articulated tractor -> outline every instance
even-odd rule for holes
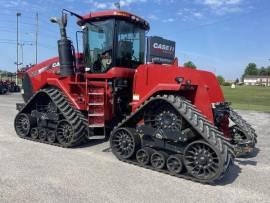
[[[31,67],[25,74],[23,80],[23,104],[17,104],[18,113],[15,119],[15,130],[19,137],[38,142],[63,147],[74,147],[98,137],[109,140],[112,153],[121,161],[190,180],[205,183],[217,181],[226,175],[233,163],[234,157],[252,152],[255,147],[257,136],[254,129],[237,113],[230,106],[225,100],[215,75],[207,71],[197,70],[179,66],[176,58],[171,64],[164,64],[154,61],[150,63],[145,63],[146,33],[150,28],[149,23],[140,17],[124,11],[118,10],[95,12],[82,16],[64,9],[61,18],[52,18],[51,22],[59,24],[61,37],[58,41],[58,56]],[[66,30],[68,13],[78,18],[78,24],[81,28],[80,35],[82,43],[83,51],[77,53],[71,40],[67,36]]]

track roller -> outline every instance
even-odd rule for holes
[[[113,154],[119,159],[126,159],[130,158],[135,154],[137,150],[140,146],[140,139],[138,135],[136,133],[134,129],[124,128],[120,128],[115,131],[113,131],[111,136],[110,139],[110,143]]]
[[[39,139],[42,141],[46,141],[47,137],[47,130],[43,128],[40,128],[38,132]]]
[[[173,155],[171,155],[168,157],[166,165],[168,170],[173,174],[178,174],[182,172],[183,171],[183,167],[182,156],[177,154]]]
[[[162,151],[156,151],[152,154],[151,159],[151,161],[150,159],[151,164],[154,168],[161,169],[165,167],[168,156],[168,154]]]
[[[32,128],[30,134],[32,139],[37,139],[39,137],[38,132],[38,128]]]
[[[144,166],[149,164],[150,160],[150,159],[152,155],[152,154],[156,151],[148,147],[144,147],[146,148],[143,148],[137,151],[136,155],[136,159],[139,164]]]
[[[56,139],[56,133],[52,131],[48,131],[47,136],[47,138],[48,142],[52,144],[53,143],[55,143]]]

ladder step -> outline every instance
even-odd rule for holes
[[[103,106],[105,104],[103,103],[90,103],[87,105],[92,106]]]
[[[103,124],[90,124],[89,127],[92,128],[101,128],[102,126],[102,128],[106,126]]]
[[[88,114],[89,117],[99,117],[104,116],[104,114],[96,113],[97,114],[93,113],[95,114]]]
[[[87,94],[92,95],[101,95],[99,96],[104,95],[104,93],[96,92],[90,92]]]

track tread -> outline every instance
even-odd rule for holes
[[[224,160],[224,167],[222,172],[218,180],[222,178],[228,170],[230,164],[232,163],[235,156],[234,152],[234,148],[232,144],[224,136],[222,132],[218,131],[216,127],[208,121],[204,115],[197,110],[195,106],[191,104],[191,102],[179,96],[171,95],[158,95],[150,98],[146,101],[131,114],[124,119],[113,129],[112,134],[116,130],[121,127],[125,127],[131,124],[131,119],[135,124],[139,119],[142,114],[143,109],[150,103],[156,100],[162,100],[167,102],[171,104],[178,112],[204,139],[207,142],[216,149],[220,151]],[[169,171],[164,170],[160,169],[156,169],[150,166],[146,166],[146,168],[157,171],[183,178],[194,181],[203,183],[210,182],[197,179],[193,177],[188,174],[184,175],[184,174],[178,175],[170,174]],[[119,159],[122,161],[126,162],[143,167],[138,163],[135,162],[137,161]]]
[[[24,137],[24,139],[52,145],[61,147],[65,148],[74,147],[80,144],[84,139],[86,131],[87,125],[87,124],[84,119],[83,120],[84,116],[80,111],[78,111],[72,107],[69,103],[68,99],[64,96],[60,90],[53,88],[45,88],[47,89],[42,89],[35,94],[30,98],[28,103],[30,103],[34,98],[36,96],[41,93],[45,93],[46,94],[50,97],[52,101],[57,107],[65,118],[72,126],[74,130],[75,134],[71,143],[67,146],[62,146],[61,144],[57,143],[51,143],[47,141],[43,141],[38,139],[33,139],[30,137]],[[24,110],[27,105],[25,105],[25,107],[16,115],[19,115]]]

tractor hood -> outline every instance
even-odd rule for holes
[[[47,73],[45,72],[51,72],[56,76],[55,72],[56,73],[59,72],[60,65],[59,62],[59,57],[54,57],[50,59],[49,59],[34,66],[30,68],[24,73],[23,72],[22,89],[22,95],[25,102],[27,102],[38,89],[43,86],[46,81],[41,79],[43,78],[45,78],[41,76]]]

